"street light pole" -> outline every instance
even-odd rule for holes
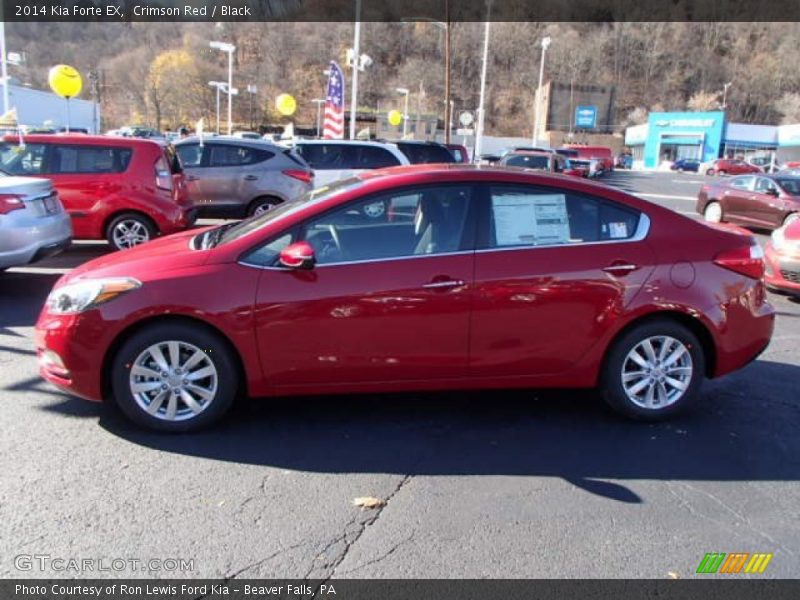
[[[449,0],[445,0],[445,114],[444,125],[446,129],[445,136],[445,143],[450,145],[451,139],[452,120],[451,101],[451,62],[450,58],[451,52],[451,29],[449,8],[450,4]]]
[[[220,93],[222,89],[226,86],[226,82],[213,81],[208,82],[209,86],[216,88],[216,132],[218,136],[220,132]]]
[[[5,22],[0,22],[0,54],[1,72],[3,87],[3,112],[7,113],[9,109],[9,86],[7,66],[6,37],[5,39]]]
[[[321,140],[321,107],[326,103],[325,99],[312,99],[312,102],[317,105],[316,128],[316,137]]]
[[[360,21],[361,5],[361,0],[356,0],[354,38],[353,55],[352,76],[351,102],[349,135],[351,140],[355,139],[356,135],[357,95],[360,54],[360,33],[361,25]]]
[[[549,36],[543,38],[541,42],[541,49],[542,47],[538,84],[535,96],[534,107],[534,117],[532,141],[532,145],[536,146],[538,142],[539,130],[539,111],[540,107],[543,82],[545,58],[546,52],[551,43],[551,39]]]
[[[406,139],[407,134],[408,130],[408,106],[410,90],[407,88],[396,88],[397,93],[404,95],[403,125],[403,139]]]
[[[209,43],[211,48],[219,50],[228,54],[228,81],[227,85],[228,91],[228,135],[232,135],[232,113],[233,89],[232,81],[233,55],[236,50],[236,46],[232,44],[224,42],[213,41]]]
[[[725,111],[727,107],[727,95],[728,89],[732,84],[732,82],[728,82],[723,84],[723,93],[722,110]]]
[[[477,127],[473,157],[474,162],[478,160],[482,152],[482,139],[484,134],[485,114],[485,98],[488,58],[488,53],[490,34],[490,24],[491,0],[487,1],[487,18],[485,24],[483,52],[481,74],[480,90]]]

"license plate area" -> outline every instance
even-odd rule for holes
[[[54,194],[44,198],[44,206],[46,214],[54,214],[59,212],[59,203],[56,195]]]

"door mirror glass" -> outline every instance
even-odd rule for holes
[[[771,187],[766,189],[765,193],[771,196],[778,197],[779,195],[777,188],[773,187]]]
[[[285,247],[279,254],[279,261],[282,266],[292,269],[299,269],[306,270],[313,269],[316,261],[313,247],[307,241],[299,241]]]

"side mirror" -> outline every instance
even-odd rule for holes
[[[768,188],[765,193],[771,196],[778,197],[779,195],[779,193],[777,189],[775,188]]]
[[[291,269],[309,270],[314,268],[316,261],[313,247],[307,241],[300,241],[289,245],[280,252],[279,259],[279,263],[284,267]]]

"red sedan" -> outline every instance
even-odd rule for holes
[[[744,366],[766,348],[773,330],[774,310],[765,297],[763,253],[752,237],[713,228],[628,194],[582,180],[504,169],[449,165],[428,165],[374,171],[318,190],[243,222],[178,234],[85,264],[57,281],[35,328],[42,377],[69,392],[91,400],[114,399],[128,416],[143,426],[170,431],[192,430],[219,419],[237,395],[260,396],[423,390],[541,387],[599,387],[608,403],[623,414],[642,420],[667,417],[691,404],[704,377],[717,377]],[[363,207],[377,202],[404,207],[382,219],[366,219]]]
[[[766,256],[766,273],[765,280],[767,285],[773,289],[800,297],[800,220],[796,220],[786,226],[773,232],[771,241],[767,245],[765,250]]]
[[[742,160],[736,159],[716,159],[705,170],[705,175],[717,175],[721,176],[728,175],[735,175],[761,173],[764,172],[758,167],[750,164]]]

